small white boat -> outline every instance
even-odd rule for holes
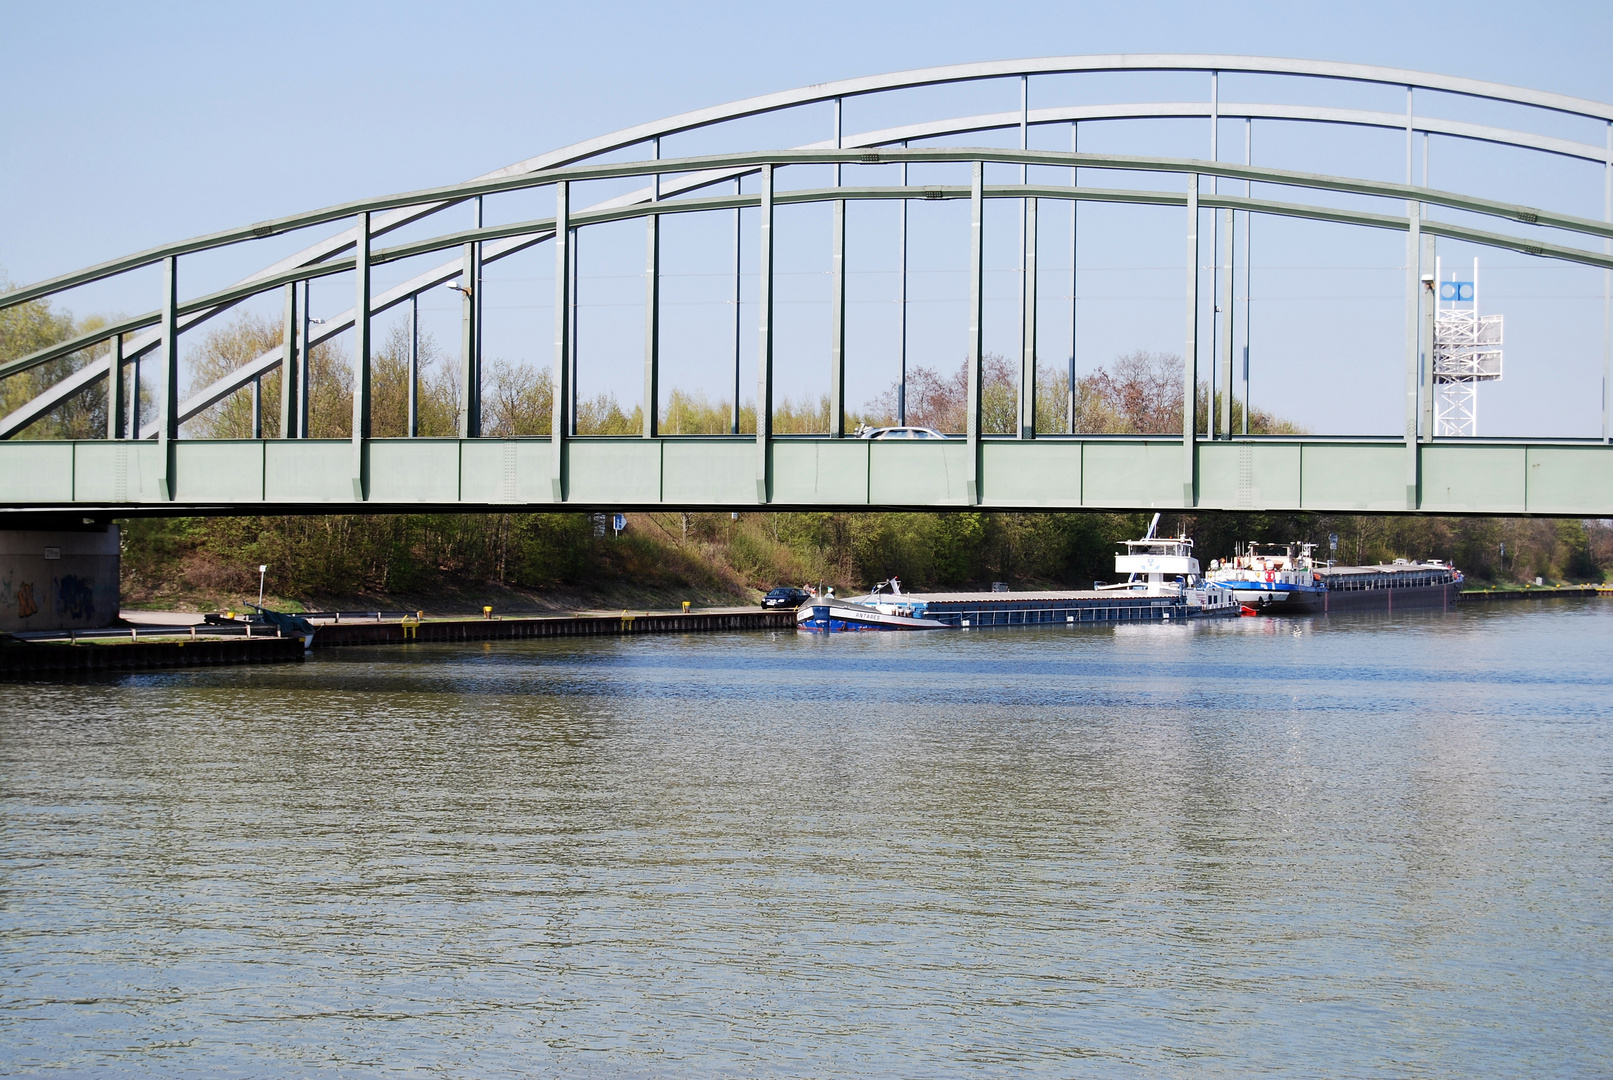
[[[925,604],[902,595],[898,578],[893,578],[876,586],[868,595],[843,600],[828,596],[815,596],[802,603],[797,610],[798,629],[829,632],[880,630],[914,630],[947,629],[949,624],[925,617]]]

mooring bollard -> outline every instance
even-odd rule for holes
[[[492,616],[492,606],[484,606],[482,610],[483,610],[484,619],[491,620]]]

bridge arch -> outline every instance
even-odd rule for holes
[[[376,456],[395,453],[366,432],[369,319],[445,282],[479,280],[479,267],[547,242],[556,249],[559,288],[568,289],[571,230],[643,218],[652,237],[648,327],[656,326],[655,232],[664,216],[753,209],[768,223],[776,206],[820,202],[835,207],[836,251],[844,250],[845,205],[865,201],[968,200],[972,224],[969,427],[940,472],[961,477],[912,500],[876,491],[870,463],[881,451],[845,447],[844,260],[835,272],[830,444],[811,453],[853,478],[786,498],[784,504],[909,505],[1205,505],[1207,475],[1236,469],[1232,503],[1354,509],[1558,512],[1568,504],[1557,494],[1530,502],[1527,488],[1550,460],[1607,471],[1609,345],[1605,339],[1602,437],[1572,447],[1528,441],[1488,445],[1522,481],[1491,485],[1480,459],[1434,437],[1425,355],[1427,244],[1438,236],[1613,271],[1613,105],[1475,80],[1363,65],[1234,56],[1119,55],[967,64],[846,80],[753,98],[639,125],[527,159],[460,184],[357,201],[168,244],[0,295],[0,307],[51,297],[152,264],[164,264],[169,285],[161,307],[0,365],[2,379],[67,356],[115,345],[2,419],[0,439],[10,440],[74,396],[107,386],[109,425],[104,447],[75,443],[66,499],[57,462],[55,486],[22,483],[0,493],[3,505],[77,504],[77,455],[93,459],[114,444],[148,462],[154,484],[104,502],[184,503],[181,457],[201,458],[179,435],[180,424],[274,372],[294,398],[297,356],[339,334],[356,330],[354,434],[342,486],[294,498],[294,504],[374,503]],[[1079,481],[1022,490],[988,481],[988,459],[1013,457],[979,428],[983,207],[989,199],[1182,207],[1187,257],[1183,430],[1173,452],[1157,438],[1110,441],[1140,482],[1129,497],[1112,484],[1098,501],[1088,498],[1087,474],[1101,469],[1103,439],[1035,429],[1036,290],[1023,290],[1019,444],[1059,437],[1082,450],[1041,453]],[[1232,264],[1218,270],[1214,298],[1200,295],[1201,215],[1208,209],[1231,223],[1235,214],[1316,220],[1407,234],[1404,437],[1398,452],[1383,439],[1348,442],[1375,471],[1372,489],[1305,499],[1306,445],[1233,432],[1227,407],[1207,423],[1191,404],[1201,376],[1231,397]],[[604,473],[657,475],[653,496],[647,482],[591,488],[574,484],[567,382],[574,355],[565,329],[555,334],[556,415],[549,438],[515,447],[517,476],[542,458],[547,479],[468,501],[654,505],[675,500],[705,505],[778,505],[780,463],[765,404],[772,396],[771,310],[763,312],[751,483],[682,496],[667,491],[666,454],[653,400],[646,402],[643,443],[602,455]],[[1602,167],[1606,205],[1601,219],[1413,183],[1413,142],[1419,136],[1467,140]],[[1225,161],[1215,142],[1223,120],[1404,131],[1404,183]],[[179,335],[247,300],[279,289],[288,299],[283,342],[182,401],[177,396]],[[843,131],[842,103],[990,79],[1019,81],[1019,111],[920,117],[862,132]],[[806,145],[662,158],[662,140],[825,103],[835,107],[833,136]],[[357,221],[223,289],[181,300],[174,286],[180,258],[346,221]],[[1205,101],[1078,102],[1031,108],[1033,79],[1140,73],[1209,76]],[[1406,89],[1406,113],[1296,102],[1222,103],[1217,79],[1234,74]],[[1207,119],[1211,132],[1208,158],[1082,153],[1072,143],[1080,124]],[[382,248],[378,240],[459,204],[536,188],[555,191],[556,214],[510,224],[451,230]],[[1496,103],[1602,128],[1602,146],[1550,122],[1506,127],[1414,109],[1418,93]],[[358,282],[353,308],[301,333],[292,312],[299,283],[350,273]],[[150,356],[164,388],[156,415],[125,431],[124,369]],[[466,329],[461,436],[468,443],[479,441],[477,333]],[[374,266],[450,251],[455,255],[380,293],[369,287]],[[971,184],[907,184],[908,165],[968,166]],[[831,166],[834,185],[786,190],[777,177],[798,166]],[[383,503],[456,505],[466,500],[462,468],[450,499],[441,485]],[[876,185],[844,182],[843,169],[900,166],[904,183]],[[1029,132],[1062,125],[1073,130],[1070,151],[1032,150]],[[1018,128],[1019,148],[976,147],[946,141]],[[607,198],[573,208],[572,192],[600,180],[631,186]],[[282,504],[261,483],[257,499],[223,497],[232,486],[220,478],[206,489],[228,504]],[[1148,176],[1154,187],[1094,187],[1080,175]],[[1200,331],[1204,302],[1227,309],[1213,343]],[[1262,197],[1220,193],[1205,178],[1262,185]],[[1461,472],[1442,503],[1430,502],[1427,478]],[[645,386],[658,385],[654,330],[647,331]],[[726,445],[701,468],[732,475],[733,447]],[[1019,168],[1019,183],[988,182],[988,169]],[[1282,475],[1271,487],[1247,479],[1262,467]],[[480,297],[464,302],[466,327],[478,323]],[[1329,460],[1329,444],[1313,441],[1312,462]],[[764,227],[763,266],[771,266],[771,230]],[[1048,169],[1070,170],[1069,183],[1048,182]],[[635,162],[618,159],[636,146],[650,151]],[[1036,258],[1034,228],[1020,260]],[[773,277],[765,270],[758,288],[770,297]],[[262,446],[262,461],[286,449]]]

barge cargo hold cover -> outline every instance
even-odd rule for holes
[[[992,592],[973,592],[909,594],[904,598],[923,609],[925,617],[959,628],[1019,626],[1047,626],[1114,622],[1171,621],[1188,618],[1190,611],[1184,597],[1153,595],[1140,592],[1082,590],[1078,591]]]

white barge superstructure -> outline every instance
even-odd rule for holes
[[[1312,558],[1314,544],[1267,544],[1247,543],[1239,545],[1232,559],[1212,560],[1207,578],[1214,584],[1233,591],[1240,603],[1251,607],[1262,613],[1279,614],[1299,614],[1323,611],[1326,588]]]

